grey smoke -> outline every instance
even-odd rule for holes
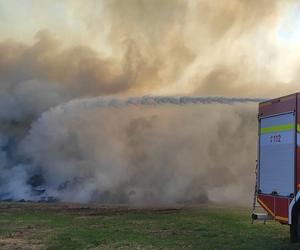
[[[75,1],[68,1],[68,13],[81,23],[90,34],[86,37],[80,29],[79,37],[87,42],[83,44],[72,36],[72,31],[62,23],[63,35],[54,26],[42,23],[32,42],[17,41],[14,37],[0,41],[0,199],[11,199],[42,200],[48,197],[54,197],[64,201],[116,203],[131,203],[224,202],[247,203],[253,190],[254,169],[256,154],[256,104],[259,99],[249,99],[213,97],[143,97],[125,98],[124,96],[154,93],[166,93],[198,95],[243,96],[273,96],[294,91],[298,86],[298,73],[285,71],[286,67],[280,67],[281,57],[283,50],[271,39],[279,20],[294,1],[225,1],[133,0],[121,1],[111,0],[103,3],[103,13],[95,1]],[[44,1],[39,5],[36,0],[35,9],[29,9],[39,16],[47,16],[53,1]],[[106,40],[108,48],[100,46],[93,49],[90,45],[96,33]],[[16,28],[24,27],[16,22]],[[107,49],[111,51],[112,55],[107,55]]]
[[[36,118],[8,122],[7,117],[1,118],[0,156],[1,162],[0,199],[16,199],[39,200],[45,197],[55,197],[62,201],[139,204],[201,203],[209,202],[248,204],[253,184],[253,171],[255,163],[256,127],[256,104],[259,99],[228,98],[218,97],[160,97],[147,96],[127,98],[105,97],[73,100],[40,113],[36,111]],[[38,192],[31,181],[38,176],[43,179],[38,188],[43,192]]]

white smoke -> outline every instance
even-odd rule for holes
[[[159,94],[241,96],[276,96],[295,91],[298,86],[298,64],[297,51],[297,43],[283,39],[273,39],[279,28],[287,26],[284,22],[297,1],[239,1],[235,0],[219,1],[140,0],[104,1],[100,9],[98,1],[74,1],[63,4],[68,13],[60,22],[61,29],[47,20],[34,28],[39,31],[32,37],[24,31],[23,23],[13,22],[13,31],[19,30],[17,37],[9,32],[0,34],[0,200],[20,199],[41,200],[53,197],[63,201],[123,203],[229,202],[246,203],[253,188],[256,151],[256,99],[244,99],[193,97],[146,97],[124,98],[131,95]],[[54,1],[35,1],[34,8],[27,6],[29,16],[48,17]],[[8,7],[7,18],[13,20],[17,11]],[[119,98],[108,97],[116,94]],[[99,96],[105,97],[90,99]]]
[[[57,198],[62,201],[141,204],[191,203],[214,202],[234,202],[240,204],[249,203],[253,182],[253,170],[255,162],[256,130],[256,99],[225,98],[219,97],[135,97],[133,98],[95,98],[76,100],[55,107],[41,114],[39,118],[24,129],[17,128],[10,134],[15,138],[15,144],[11,147],[18,153],[12,153],[8,146],[11,138],[1,140],[1,161],[5,170],[0,183],[2,199],[22,199],[39,200],[45,196]],[[36,192],[32,185],[44,187],[45,192]],[[31,177],[43,180],[36,185]],[[11,127],[19,127],[14,123]],[[11,153],[10,157],[4,156]]]

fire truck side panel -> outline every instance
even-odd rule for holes
[[[294,186],[295,146],[295,113],[290,113],[261,118],[260,125],[260,149],[259,156],[260,154],[259,164],[260,168],[259,177],[259,189],[261,193],[268,194],[274,194],[282,196],[288,196],[294,193]]]
[[[297,134],[296,141],[297,145],[296,150],[296,188],[295,186],[296,194],[297,194],[300,189],[300,95],[298,92],[297,97],[297,121],[296,128]]]
[[[260,194],[259,194],[257,199],[259,203],[264,209],[269,214],[277,220],[281,222],[282,223],[286,224],[288,223],[289,209],[289,205],[292,199],[288,197],[281,197],[272,195]]]
[[[296,94],[292,94],[294,95],[291,95],[279,98],[274,99],[269,101],[263,102],[259,104],[259,116],[262,117],[288,112],[292,112],[292,111],[296,110]]]
[[[281,220],[279,221],[287,222],[288,220],[288,209],[290,201],[289,200],[291,199],[284,197],[275,197],[275,215],[276,219]]]
[[[294,207],[299,203],[300,199],[300,95],[298,92],[296,95],[297,104],[295,105],[297,106],[296,110],[297,115],[296,128],[296,165],[295,170],[296,174],[295,187],[295,195],[289,206],[289,219],[288,223],[290,224],[292,223],[292,219],[293,211]]]
[[[300,123],[300,98],[299,94],[294,94],[282,97],[267,101],[259,104],[259,114],[258,116],[260,124],[259,129],[259,146],[258,163],[259,167],[258,176],[258,195],[257,199],[259,203],[269,214],[282,223],[290,223],[293,206],[297,203],[295,190],[300,190],[300,164],[300,145],[296,147],[297,137],[300,138],[300,127],[296,125]],[[299,134],[295,134],[298,129]],[[299,193],[297,197],[300,197],[300,191]],[[298,97],[299,101],[297,102]]]

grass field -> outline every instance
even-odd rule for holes
[[[227,208],[207,206],[180,208],[139,208],[88,206],[65,204],[41,204],[19,203],[0,203],[0,249],[298,249],[300,245],[293,245],[289,243],[289,227],[275,222],[269,222],[265,225],[260,222],[251,225],[250,213],[247,209]]]

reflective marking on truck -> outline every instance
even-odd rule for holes
[[[298,123],[297,126],[297,146],[300,146],[300,126]],[[300,189],[300,186],[299,187]]]
[[[300,125],[298,123],[297,126],[297,132],[300,133]]]
[[[272,133],[277,132],[286,131],[294,129],[294,125],[293,123],[289,123],[287,124],[278,125],[274,126],[261,128],[261,134]],[[298,126],[297,127],[298,129]]]
[[[288,222],[288,218],[279,216],[275,216],[276,219],[283,221]]]

